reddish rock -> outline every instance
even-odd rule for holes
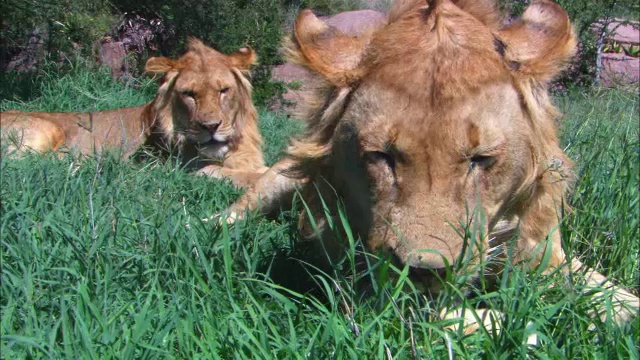
[[[305,69],[301,67],[290,63],[286,63],[281,65],[275,66],[272,70],[271,76],[275,80],[284,82],[289,83],[296,81],[308,80],[310,76],[309,72]]]
[[[109,67],[114,78],[119,78],[128,72],[126,57],[127,56],[125,47],[122,42],[107,42],[99,45],[99,61],[101,65]]]
[[[600,74],[600,80],[603,85],[607,86],[631,84],[637,86],[640,81],[640,59],[629,56],[624,53],[602,53],[602,66]],[[625,46],[638,45],[640,42],[640,32],[638,28],[640,24],[636,22],[634,23],[622,24],[617,20],[613,20],[607,27],[608,34],[605,39],[606,42],[615,42]],[[594,24],[592,28],[594,32],[599,33],[603,27],[602,22]]]
[[[302,67],[291,63],[286,63],[272,68],[271,79],[273,81],[279,81],[290,84],[296,84],[297,86],[293,89],[288,89],[282,96],[282,100],[275,103],[270,109],[274,111],[282,110],[288,115],[294,115],[296,111],[296,105],[303,101],[306,91],[308,91],[308,87],[314,76],[309,71]]]
[[[639,24],[621,24],[618,22],[613,22],[608,26],[608,30],[611,34],[608,39],[621,43],[637,44],[640,43],[640,35]]]
[[[386,20],[386,16],[382,13],[372,10],[359,10],[355,11],[350,11],[337,14],[331,17],[321,17],[327,24],[336,28],[347,35],[356,36],[368,31],[372,30],[384,24]]]
[[[282,110],[289,115],[296,114],[296,104],[300,103],[309,89],[310,84],[313,79],[313,75],[305,69],[299,66],[290,63],[286,63],[272,68],[271,80],[289,83],[295,83],[297,86],[293,89],[287,90],[283,97],[284,102],[277,102],[272,108],[273,111]],[[331,17],[320,17],[323,21],[348,35],[357,36],[367,31],[370,31],[384,24],[386,20],[386,16],[382,13],[371,10],[357,10],[337,14]]]
[[[624,54],[612,53],[603,53],[602,63],[603,65],[601,75],[601,83],[606,86],[628,84],[633,84],[638,85],[640,82],[640,58],[631,57]]]

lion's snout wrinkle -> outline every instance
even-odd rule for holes
[[[436,229],[427,229],[430,227],[408,227],[400,225],[399,227],[404,230],[397,242],[397,246],[392,250],[395,254],[402,262],[411,266],[424,268],[435,269],[444,268],[454,263],[460,254],[463,247],[463,240],[452,230],[450,234],[442,231],[442,228]]]

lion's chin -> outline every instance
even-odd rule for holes
[[[230,136],[226,134],[222,134],[217,132],[214,134],[213,135],[211,141],[215,141],[219,143],[228,143],[229,141]]]
[[[210,139],[210,140],[204,143],[200,143],[198,146],[198,150],[201,155],[206,158],[210,158],[221,159],[228,153],[229,147],[227,142],[220,142],[213,138]]]

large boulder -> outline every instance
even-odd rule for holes
[[[336,28],[347,35],[357,36],[365,32],[378,27],[384,24],[386,20],[385,14],[372,10],[358,10],[356,11],[350,11],[341,13],[328,17],[320,17],[325,23]]]
[[[290,84],[290,88],[283,94],[283,101],[278,101],[271,109],[276,111],[281,110],[288,115],[292,115],[296,113],[296,105],[302,101],[309,88],[313,75],[303,68],[294,64],[288,63],[276,66],[272,69],[271,80],[284,82]],[[322,20],[346,34],[353,36],[357,36],[383,25],[386,21],[386,17],[383,13],[372,10],[359,10],[340,13],[329,17],[321,17]]]
[[[602,55],[601,83],[606,86],[619,85],[624,85],[628,84],[637,86],[640,82],[640,58],[630,56],[623,53],[606,53]]]
[[[616,21],[612,21],[608,26],[607,31],[609,34],[606,38],[606,43],[615,44],[619,52],[607,52],[602,55],[602,65],[600,79],[601,83],[606,86],[621,85],[630,85],[637,86],[640,82],[640,59],[637,55],[631,56],[624,50],[640,46],[640,24],[636,23],[623,23]],[[601,26],[595,28],[601,30]]]
[[[97,43],[98,51],[98,59],[101,65],[108,67],[111,71],[113,78],[120,78],[129,73],[129,68],[127,60],[127,52],[124,44],[120,41],[112,42],[108,41],[98,44]]]

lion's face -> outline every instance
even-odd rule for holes
[[[531,175],[536,167],[529,127],[516,90],[510,83],[496,83],[464,98],[453,100],[446,109],[425,107],[423,102],[415,101],[393,92],[378,84],[366,84],[354,93],[354,99],[348,106],[334,136],[332,151],[327,163],[331,181],[345,199],[344,203],[358,232],[366,237],[371,248],[391,249],[402,260],[419,267],[443,268],[443,256],[451,263],[461,253],[463,245],[462,228],[472,220],[480,221],[479,216],[485,216],[484,229],[493,228],[499,219],[515,222],[514,208],[518,200],[516,195],[535,180]]]
[[[440,269],[466,251],[464,231],[478,229],[484,246],[493,247],[519,233],[518,251],[531,251],[556,229],[559,214],[557,210],[567,185],[560,170],[568,164],[555,135],[554,110],[547,100],[546,81],[555,75],[573,52],[575,41],[564,11],[552,3],[541,1],[531,6],[521,21],[501,30],[489,27],[494,22],[482,11],[468,12],[458,4],[432,1],[431,9],[416,1],[416,7],[392,16],[389,24],[365,41],[360,63],[356,66],[331,56],[344,41],[326,40],[336,30],[324,28],[312,14],[304,13],[298,18],[293,46],[298,61],[325,77],[332,86],[310,112],[310,140],[296,144],[290,152],[317,184],[330,186],[323,196],[334,191],[341,197],[352,227],[364,240],[370,250],[383,249],[393,254],[402,262],[416,268]]]
[[[250,85],[244,74],[256,60],[255,52],[249,48],[244,48],[231,55],[225,55],[203,45],[200,41],[192,40],[189,45],[189,51],[179,59],[175,61],[165,58],[150,58],[145,69],[149,72],[164,74],[163,82],[159,89],[156,101],[158,112],[169,116],[160,116],[160,119],[172,119],[161,123],[164,133],[170,135],[176,142],[185,141],[196,145],[203,156],[214,158],[222,158],[235,144],[239,118],[239,111],[248,107],[245,103],[250,101]]]

